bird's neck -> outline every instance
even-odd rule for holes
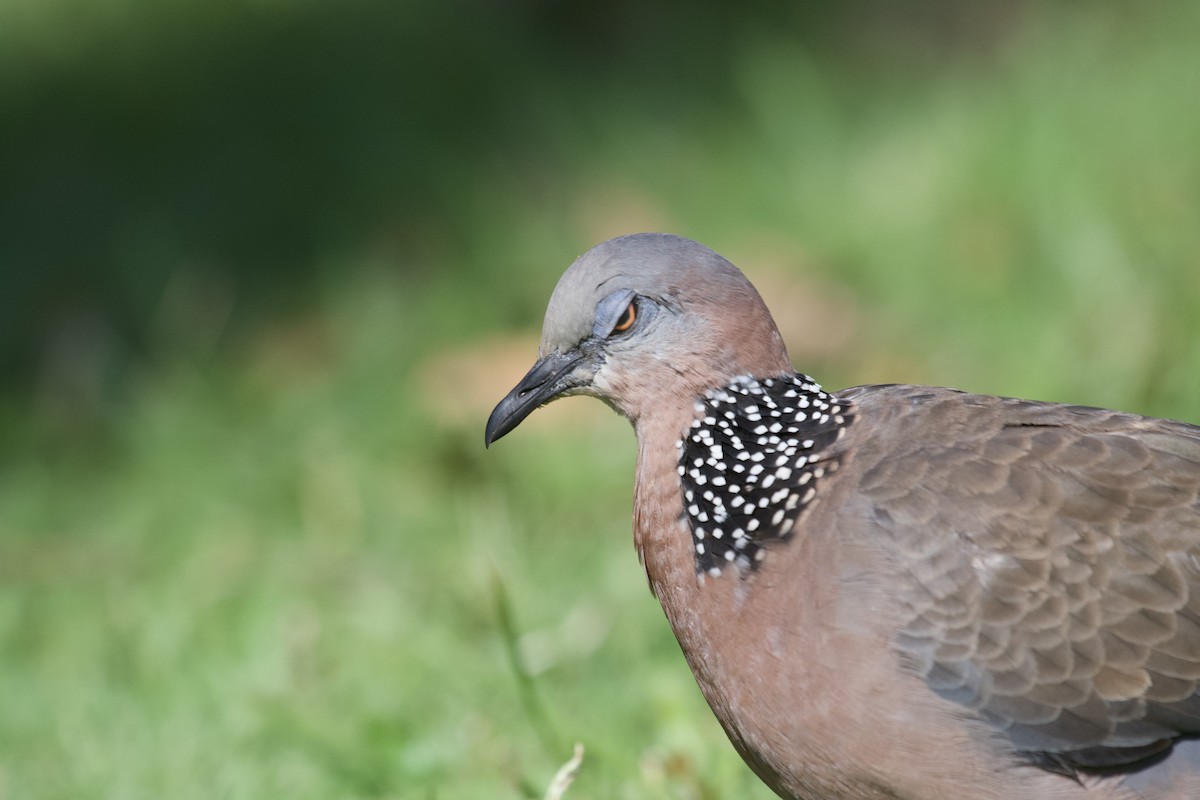
[[[839,468],[838,443],[855,417],[852,409],[806,376],[793,373],[763,377],[742,375],[696,394],[671,395],[669,401],[634,420],[640,442],[635,535],[643,559],[665,553],[671,556],[658,566],[676,582],[688,571],[718,577],[728,569],[737,573],[758,571],[770,549],[788,542],[800,518],[825,485],[827,475]],[[653,584],[656,575],[647,561],[647,570]]]
[[[686,653],[693,639],[701,644],[714,626],[723,627],[731,613],[754,602],[755,587],[763,579],[772,584],[779,574],[788,574],[801,585],[817,578],[798,574],[821,561],[799,556],[817,543],[806,541],[799,520],[828,489],[831,473],[839,469],[841,437],[854,420],[854,410],[804,376],[793,373],[768,377],[740,376],[695,396],[678,396],[635,421],[639,444],[634,521],[635,542],[652,590],[659,599]]]
[[[639,450],[635,496],[635,540],[650,586],[660,603],[701,690],[736,747],[760,776],[771,785],[812,785],[816,796],[830,796],[838,775],[826,767],[830,762],[827,714],[834,706],[819,687],[838,686],[844,665],[828,653],[878,652],[878,639],[838,630],[842,561],[835,529],[805,524],[822,499],[827,510],[838,498],[831,475],[840,460],[842,433],[853,423],[855,409],[795,373],[758,379],[736,379],[637,420]],[[787,697],[794,705],[785,710],[762,708],[761,698]],[[763,458],[739,461],[730,437]],[[732,465],[764,465],[750,481],[751,468],[735,472]],[[758,724],[765,713],[775,720],[764,734]],[[790,754],[784,759],[760,759],[762,752]],[[695,469],[706,479],[697,493]],[[706,526],[704,538],[698,537],[697,524]],[[720,538],[709,520],[722,526]]]
[[[651,590],[659,601],[689,663],[706,696],[716,688],[713,671],[697,660],[704,658],[704,643],[711,628],[710,618],[720,600],[704,590],[721,587],[704,586],[706,577],[698,574],[693,556],[692,537],[685,519],[677,467],[678,450],[675,446],[693,415],[693,401],[689,398],[671,413],[648,414],[636,422],[639,445],[634,503],[634,541]]]
[[[694,413],[692,398],[674,397],[670,407],[660,408],[635,420],[638,445],[634,505],[634,539],[639,558],[644,567],[651,590],[663,602],[671,588],[694,583],[696,577],[689,544],[690,537],[683,516],[682,498],[676,464],[679,452],[676,446]]]
[[[706,577],[711,585],[718,577],[722,566],[730,567],[730,573],[721,584],[740,585],[736,572],[750,566],[746,558],[754,550],[739,551],[731,564],[721,558],[719,566],[710,562],[718,547],[732,542],[732,529],[724,532],[710,528],[708,538],[702,543],[696,539],[696,506],[708,503],[702,496],[685,499],[688,483],[694,480],[681,460],[690,447],[696,446],[697,420],[704,420],[713,396],[726,396],[722,386],[714,386],[705,392],[676,394],[633,420],[639,445],[634,504],[634,532],[635,544],[652,591],[662,604],[673,625],[686,636],[688,618],[699,607],[692,594],[702,592],[706,597],[715,593],[712,585],[705,589]],[[710,449],[701,445],[707,458]]]

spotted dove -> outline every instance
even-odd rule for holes
[[[633,537],[646,574],[705,697],[738,752],[761,779],[783,798],[955,800],[998,798],[1200,798],[1200,596],[1200,427],[1093,408],[993,397],[916,385],[876,385],[829,392],[791,366],[778,330],[757,291],[729,261],[693,241],[663,234],[638,234],[606,241],[581,256],[564,274],[550,298],[537,362],[487,420],[486,443],[502,438],[542,403],[573,393],[599,397],[632,422],[638,439]]]

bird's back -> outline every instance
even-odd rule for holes
[[[844,442],[839,480],[848,486],[845,506],[829,511],[846,545],[873,547],[887,563],[880,573],[895,604],[895,644],[903,667],[922,677],[932,691],[995,729],[1015,759],[1080,778],[1101,773],[1143,773],[1132,781],[1145,783],[1185,758],[1168,758],[1176,741],[1200,731],[1200,427],[1090,408],[972,395],[951,390],[912,386],[867,386],[836,394],[857,419]]]

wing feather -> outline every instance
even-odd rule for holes
[[[839,397],[853,403],[876,434],[859,443],[860,494],[873,536],[882,537],[896,569],[903,623],[896,642],[909,663],[939,694],[978,712],[1008,736],[1018,750],[1066,768],[1121,765],[1158,753],[1174,738],[1200,731],[1200,427],[1095,409],[970,395],[949,390],[893,386],[850,389]]]

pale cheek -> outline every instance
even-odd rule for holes
[[[636,418],[640,410],[635,401],[638,395],[636,391],[630,391],[633,387],[626,372],[613,368],[609,365],[605,365],[594,376],[589,392],[609,403],[620,413],[629,418]]]
[[[592,381],[592,385],[601,396],[611,397],[618,396],[626,383],[620,379],[620,375],[607,364],[599,369],[594,376]]]

